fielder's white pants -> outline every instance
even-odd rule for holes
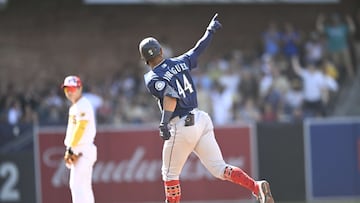
[[[81,151],[82,155],[78,160],[75,165],[71,166],[69,185],[71,190],[72,200],[73,203],[95,203],[92,187],[92,178],[93,166],[97,158],[97,150],[95,145],[90,146],[85,148]]]

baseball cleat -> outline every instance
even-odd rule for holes
[[[256,181],[259,186],[259,193],[257,197],[256,197],[259,202],[262,203],[274,203],[274,200],[272,196],[269,183],[267,181],[263,180],[264,181]]]

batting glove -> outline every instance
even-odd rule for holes
[[[218,20],[217,19],[218,13],[216,13],[213,17],[208,26],[207,29],[208,30],[213,33],[214,33],[222,27],[222,26]]]
[[[170,129],[168,123],[160,123],[159,127],[160,133],[160,137],[164,140],[168,140],[171,136]]]

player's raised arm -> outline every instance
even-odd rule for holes
[[[216,13],[211,20],[207,28],[207,30],[213,33],[214,33],[219,29],[222,27],[222,26],[218,20],[217,19],[218,13]]]
[[[291,65],[293,70],[297,75],[301,75],[302,71],[302,68],[300,64],[299,59],[297,56],[295,56],[291,58]]]
[[[193,48],[189,50],[186,54],[189,55],[192,61],[196,62],[197,59],[200,54],[203,53],[203,52],[210,43],[213,35],[215,32],[221,28],[223,27],[217,18],[218,17],[218,13],[216,13],[211,20],[208,26],[207,27],[206,31],[203,36],[199,39]]]

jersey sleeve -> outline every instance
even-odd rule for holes
[[[144,77],[145,83],[148,90],[152,95],[158,98],[162,98],[164,97],[165,89],[166,91],[167,82],[166,80],[158,76],[152,71],[149,71]]]
[[[70,142],[70,146],[73,147],[77,146],[80,141],[81,140],[88,125],[90,119],[92,119],[92,110],[92,106],[88,103],[82,102],[81,105],[78,105],[78,112],[76,125],[74,127],[71,138],[72,138]]]
[[[188,60],[188,61],[190,65],[190,69],[196,68],[197,66],[198,57],[202,54],[209,45],[212,39],[213,33],[207,30],[204,34],[197,42],[194,47],[179,57],[182,60]]]

